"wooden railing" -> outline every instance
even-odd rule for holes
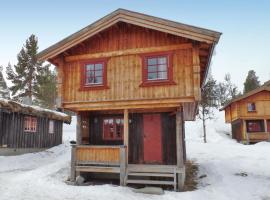
[[[266,140],[270,141],[270,132],[256,132],[252,133],[248,133],[248,140],[255,141],[268,141]]]
[[[76,175],[76,169],[79,167],[86,167],[88,168],[83,168],[90,171],[98,168],[100,166],[99,170],[104,170],[104,172],[108,172],[109,171],[105,168],[117,169],[116,172],[120,173],[120,180],[123,181],[125,176],[127,164],[127,152],[126,154],[127,149],[124,145],[118,146],[111,146],[91,145],[72,145],[71,156],[71,181],[75,181]]]
[[[76,164],[91,164],[96,165],[120,165],[120,146],[103,146],[83,145],[79,145],[81,146],[76,146]]]

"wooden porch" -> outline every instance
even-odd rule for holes
[[[127,159],[127,150],[126,146],[104,146],[82,145],[72,145],[71,168],[71,181],[75,181],[77,175],[81,172],[104,173],[112,173],[119,174],[120,185],[125,186],[128,184],[138,184],[142,185],[146,184],[151,185],[169,185],[173,186],[175,190],[184,184],[183,182],[185,174],[185,167],[177,167],[177,165],[162,165],[140,164],[128,164]]]
[[[129,118],[128,110],[123,110],[123,116],[124,122],[123,127],[124,131],[123,138],[123,145],[112,144],[114,145],[95,144],[81,144],[81,117],[78,115],[77,128],[77,144],[72,145],[71,158],[71,181],[75,181],[80,172],[99,173],[106,173],[119,174],[120,185],[125,186],[129,184],[150,185],[169,185],[173,186],[174,190],[181,190],[184,184],[185,178],[184,151],[183,115],[181,109],[174,113],[174,118],[176,126],[173,130],[174,132],[176,143],[174,149],[175,160],[173,164],[167,162],[157,163],[147,163],[136,160],[131,161],[133,149],[134,144],[130,143],[131,147],[128,142],[132,142],[132,131],[129,135],[129,130],[134,130],[129,128],[129,124],[131,127],[133,118]],[[173,148],[169,146],[166,148]]]

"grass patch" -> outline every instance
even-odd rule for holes
[[[191,160],[187,160],[186,163],[186,177],[185,182],[184,191],[192,191],[197,189],[198,181],[198,171],[199,169],[198,164]]]

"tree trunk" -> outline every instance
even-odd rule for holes
[[[203,131],[204,143],[207,143],[206,135],[206,131],[205,118],[205,112],[203,107],[202,114],[203,127]]]

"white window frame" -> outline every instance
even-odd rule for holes
[[[54,128],[55,122],[54,120],[49,120],[49,134],[54,134],[55,132]]]

